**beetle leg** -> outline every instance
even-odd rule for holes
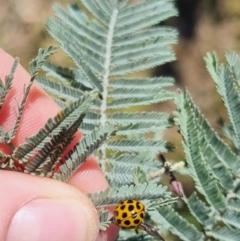
[[[141,224],[137,227],[141,228],[150,235],[155,238],[162,241],[166,241],[165,240],[158,232],[157,229],[152,226],[145,223],[139,223]]]

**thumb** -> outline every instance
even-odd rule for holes
[[[98,233],[99,223],[96,210],[90,200],[82,193],[77,189],[67,184],[50,179],[37,177],[24,174],[6,171],[0,171],[0,191],[1,195],[0,208],[0,240],[13,241],[50,241],[54,240],[63,241],[69,240],[74,241],[95,241]]]

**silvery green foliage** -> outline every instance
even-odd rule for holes
[[[239,147],[240,141],[239,137],[240,123],[240,75],[239,71],[240,63],[240,59],[238,55],[232,52],[226,52],[227,63],[220,64],[215,53],[208,53],[205,59],[207,68],[216,86],[217,92],[219,93],[226,108],[229,120],[228,122],[220,121],[223,132],[229,139],[227,142],[222,138],[213,130],[208,122],[203,116],[198,108],[193,102],[188,92],[179,93],[175,100],[177,110],[175,114],[175,121],[179,128],[183,139],[182,143],[189,172],[194,181],[197,191],[189,197],[185,197],[184,200],[190,211],[202,228],[205,240],[235,241],[240,240],[240,209],[239,182],[240,168]],[[182,240],[192,240],[194,239],[184,237],[179,235]],[[200,198],[199,194],[203,195],[204,199]],[[203,240],[203,236],[201,238],[195,240]]]
[[[150,201],[156,199],[151,205],[150,211],[160,206],[172,203],[175,199],[167,195],[166,189],[155,188],[149,180],[149,174],[160,169],[162,165],[155,157],[158,152],[166,152],[172,149],[172,145],[161,138],[146,138],[146,134],[153,133],[161,133],[170,127],[169,114],[150,111],[146,109],[137,112],[134,107],[147,107],[152,104],[158,103],[173,99],[174,94],[166,89],[175,83],[171,77],[132,78],[130,74],[149,69],[174,60],[175,56],[171,48],[171,44],[176,43],[177,33],[172,27],[153,26],[169,18],[178,15],[172,0],[152,0],[144,1],[134,4],[126,0],[80,0],[78,5],[70,5],[66,8],[54,5],[55,17],[48,19],[47,24],[50,35],[57,40],[61,48],[74,62],[76,68],[68,68],[57,66],[52,63],[46,63],[43,68],[47,74],[48,78],[42,77],[37,79],[41,86],[52,95],[58,104],[63,107],[79,98],[86,92],[93,90],[99,92],[99,98],[95,100],[90,110],[86,114],[80,127],[84,134],[88,135],[97,126],[113,125],[117,130],[115,137],[103,144],[97,154],[98,160],[111,186],[110,190],[120,190],[124,184],[124,192],[112,191],[96,194],[100,200],[95,206],[116,205],[119,201],[129,198]],[[108,227],[107,213],[100,210],[101,230]],[[138,194],[136,190],[140,190],[143,184],[147,191],[155,190],[154,194],[145,195],[143,190]]]
[[[121,1],[109,0],[105,1],[83,0],[79,2],[90,12],[91,17],[84,11],[76,5],[69,5],[67,9],[58,5],[54,6],[56,16],[47,20],[48,31],[59,43],[61,48],[75,63],[76,67],[71,69],[58,66],[51,63],[45,63],[44,68],[49,78],[38,78],[40,85],[53,95],[57,102],[64,106],[63,100],[72,102],[86,91],[95,90],[99,92],[100,98],[96,100],[91,111],[87,113],[80,127],[85,134],[89,133],[96,126],[109,123],[117,127],[116,138],[102,146],[100,150],[99,161],[109,181],[114,185],[131,184],[134,180],[134,171],[139,167],[146,171],[146,153],[167,152],[173,146],[161,139],[145,139],[146,134],[151,133],[162,132],[170,126],[167,113],[163,113],[133,110],[135,106],[144,106],[169,100],[173,98],[173,93],[165,89],[173,85],[173,79],[168,77],[138,78],[130,78],[129,74],[155,67],[176,59],[170,45],[176,42],[177,32],[171,27],[151,27],[177,14],[172,1],[165,0],[161,1],[155,0],[145,1],[132,5],[127,1]],[[128,161],[127,155],[135,155],[135,164]],[[123,173],[122,168],[123,162],[128,172]],[[156,168],[162,165],[155,163]],[[109,165],[113,159],[114,165]],[[148,169],[153,172],[153,167]]]
[[[173,85],[172,78],[163,77],[143,78],[130,78],[130,74],[157,66],[175,60],[170,45],[176,42],[176,31],[168,27],[152,27],[153,25],[177,14],[171,0],[147,0],[132,6],[127,0],[80,0],[87,12],[82,11],[77,5],[71,5],[66,9],[55,4],[56,17],[48,19],[48,31],[59,43],[61,47],[73,61],[76,67],[71,69],[57,66],[44,60],[56,50],[51,47],[46,50],[40,50],[39,55],[32,63],[31,75],[33,80],[43,64],[48,77],[38,77],[39,84],[50,93],[54,99],[63,109],[54,118],[49,120],[36,136],[29,138],[25,144],[15,149],[11,156],[0,152],[0,164],[2,169],[17,170],[12,161],[17,160],[24,166],[27,173],[55,178],[65,182],[85,160],[92,153],[102,144],[100,151],[96,154],[100,164],[109,181],[111,187],[102,192],[90,195],[91,200],[99,208],[100,230],[106,230],[111,222],[108,211],[104,207],[114,205],[125,199],[138,199],[144,203],[149,216],[148,221],[154,224],[158,230],[170,232],[181,240],[187,241],[198,240],[240,241],[240,185],[239,178],[240,162],[239,158],[240,140],[240,57],[232,52],[226,54],[227,63],[220,65],[214,52],[205,57],[207,68],[226,107],[230,122],[220,121],[224,136],[232,142],[229,146],[213,129],[193,102],[187,90],[175,95],[165,89]],[[142,107],[174,98],[177,109],[173,118],[179,127],[188,170],[196,186],[196,192],[183,199],[200,229],[181,216],[170,206],[175,200],[164,186],[148,181],[149,174],[161,169],[161,164],[154,157],[157,152],[167,152],[172,146],[161,139],[145,139],[146,134],[162,132],[170,126],[168,114],[148,111],[134,111],[134,107]],[[54,172],[61,159],[63,154],[78,128],[82,129],[85,135],[72,152],[67,155],[65,164],[60,167],[60,172]],[[30,85],[19,108],[19,114],[13,131],[8,133],[1,129],[0,133],[2,142],[10,144],[18,128]],[[121,229],[118,240],[154,240],[150,236],[140,231],[127,232]],[[5,85],[1,83],[0,107],[2,106],[9,91],[18,60],[15,61],[10,74],[6,78]],[[34,155],[33,161],[28,164],[27,159]],[[107,142],[112,135],[117,136]]]
[[[172,207],[163,205],[175,201],[168,194],[161,185],[155,185],[148,180],[148,174],[155,171],[161,167],[154,158],[146,160],[146,153],[165,152],[170,149],[165,140],[145,139],[145,134],[164,130],[169,126],[168,115],[151,112],[137,112],[132,110],[136,106],[146,106],[173,98],[173,94],[165,89],[173,84],[172,79],[163,77],[143,79],[127,77],[132,73],[153,67],[174,60],[174,56],[169,46],[176,41],[176,33],[173,29],[165,27],[149,28],[150,26],[177,14],[171,1],[165,1],[151,0],[142,2],[136,5],[129,5],[128,1],[106,0],[107,1],[81,0],[91,17],[74,5],[69,6],[67,10],[57,5],[55,7],[56,17],[48,20],[49,33],[59,42],[61,47],[75,63],[76,67],[72,69],[60,67],[50,63],[43,65],[50,78],[39,78],[39,82],[56,100],[61,106],[65,107],[67,102],[74,102],[87,91],[94,90],[99,93],[100,98],[94,100],[90,111],[86,111],[86,117],[80,127],[86,135],[93,131],[94,127],[111,124],[117,127],[117,138],[103,145],[98,156],[100,164],[112,186],[105,191],[90,197],[98,208],[107,205],[113,205],[122,200],[129,198],[146,201],[146,205],[150,219],[159,230],[167,230],[185,241],[200,240],[240,240],[240,230],[239,169],[240,119],[239,115],[240,97],[239,87],[240,77],[239,69],[240,59],[237,55],[231,52],[226,54],[227,64],[219,64],[215,54],[208,54],[206,58],[207,68],[226,107],[230,123],[221,122],[225,136],[232,141],[232,148],[227,145],[211,127],[192,100],[188,92],[180,93],[174,98],[177,109],[175,113],[175,122],[179,127],[183,139],[182,143],[189,172],[196,186],[196,192],[189,197],[183,197],[192,215],[202,228],[202,232],[188,221],[175,212]],[[121,231],[118,240],[152,240],[148,235]],[[105,230],[109,226],[108,212],[101,209],[99,213],[101,224],[101,229]]]

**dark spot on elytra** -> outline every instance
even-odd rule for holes
[[[128,220],[125,220],[124,223],[124,224],[128,226],[132,223]]]
[[[134,210],[134,206],[133,205],[129,205],[128,208],[129,211],[133,211]]]
[[[126,218],[127,217],[127,213],[125,211],[122,215],[122,218]]]
[[[126,206],[126,205],[123,205],[119,207],[121,208],[119,209],[124,210]]]
[[[135,219],[134,222],[134,224],[138,225],[140,223],[140,219]]]
[[[140,202],[136,202],[138,203],[136,205],[137,209],[141,209],[141,205]]]
[[[127,203],[133,203],[133,200],[127,200]]]

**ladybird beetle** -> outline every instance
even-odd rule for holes
[[[113,222],[117,225],[122,228],[128,229],[135,228],[141,228],[147,232],[150,235],[154,237],[159,240],[165,241],[155,228],[143,222],[146,214],[145,208],[144,204],[136,200],[125,200],[118,204],[115,209],[114,212]]]

